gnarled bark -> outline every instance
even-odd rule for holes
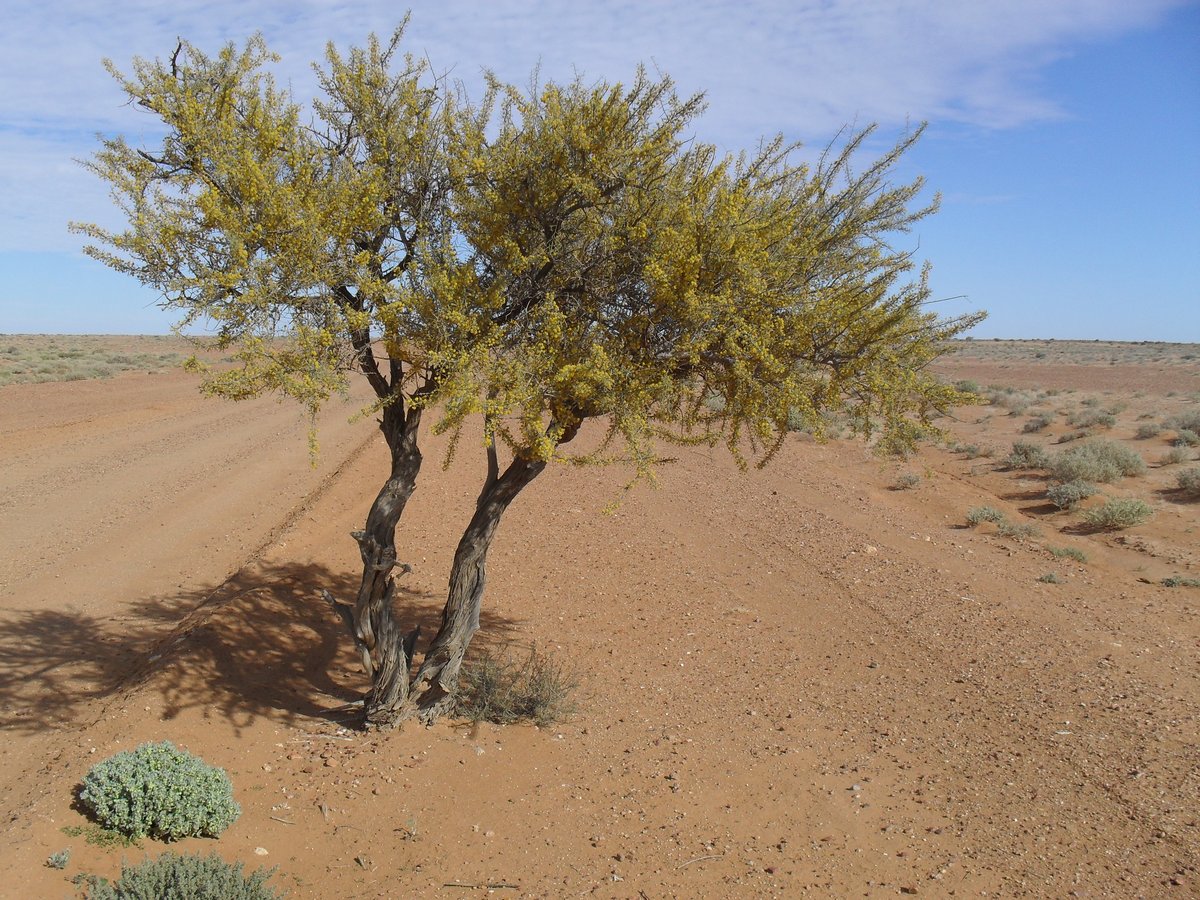
[[[502,515],[521,490],[546,468],[546,462],[516,457],[500,477],[488,481],[477,502],[477,508],[457,547],[451,570],[448,598],[444,608],[440,627],[429,648],[413,683],[414,693],[427,684],[406,715],[415,715],[428,724],[452,707],[462,662],[471,641],[479,626],[481,602],[485,587],[487,554]]]
[[[401,718],[415,717],[428,724],[451,709],[454,702],[462,663],[474,635],[479,628],[481,603],[485,588],[487,555],[497,528],[504,513],[517,495],[547,467],[547,461],[516,456],[501,475],[499,471],[495,445],[488,447],[488,475],[477,501],[476,510],[457,547],[451,570],[449,591],[440,626],[412,683],[412,698]],[[560,445],[571,440],[579,430],[577,425],[568,429],[558,440]]]
[[[403,402],[397,401],[384,408],[381,427],[391,452],[391,473],[372,505],[364,530],[352,533],[359,545],[363,566],[362,580],[355,603],[351,605],[324,594],[348,626],[373,685],[363,701],[367,725],[390,725],[409,698],[409,674],[418,631],[402,634],[392,607],[395,585],[393,572],[398,565],[395,544],[396,526],[414,489],[422,460],[417,440],[422,408],[413,405],[405,411]],[[401,575],[411,569],[406,563],[399,563]]]

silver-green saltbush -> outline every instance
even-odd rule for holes
[[[241,811],[232,794],[232,785],[224,770],[209,765],[199,758],[164,741],[156,744],[145,744],[132,751],[119,753],[93,767],[83,779],[80,800],[102,826],[134,838],[151,837],[169,841],[194,836],[216,836],[237,819]]]
[[[1189,468],[1177,473],[1176,478],[1178,490],[1186,497],[1192,499],[1200,499],[1200,468]]]
[[[1143,501],[1135,498],[1115,498],[1109,500],[1102,506],[1086,510],[1082,516],[1084,523],[1093,528],[1111,530],[1117,530],[1135,526],[1148,521],[1153,515],[1153,509]]]
[[[121,878],[115,885],[93,877],[87,893],[88,900],[223,900],[277,900],[282,896],[265,883],[275,870],[260,870],[244,875],[242,863],[228,863],[216,856],[180,855],[168,852],[152,860],[147,860],[135,866],[123,865]]]
[[[1098,491],[1094,484],[1085,481],[1078,480],[1052,485],[1047,491],[1047,497],[1058,509],[1072,509],[1083,500],[1094,495]]]
[[[1007,466],[1012,469],[1041,469],[1048,468],[1051,464],[1051,457],[1043,447],[1033,443],[1022,441],[1012,443],[1012,449],[1005,461]]]
[[[1141,475],[1146,471],[1145,463],[1137,452],[1114,442],[1105,440],[1095,440],[1067,449],[1053,458],[1049,471],[1051,480],[1058,482],[1085,481],[1096,483],[1110,483],[1121,477]]]

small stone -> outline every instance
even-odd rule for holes
[[[254,853],[259,856],[268,856],[268,850],[262,847],[255,847]]]
[[[324,766],[331,768],[336,768],[340,765],[337,760],[331,757],[324,760]]]

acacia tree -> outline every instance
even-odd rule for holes
[[[474,104],[411,56],[398,57],[403,24],[386,44],[373,38],[344,55],[329,46],[309,121],[264,70],[272,58],[260,37],[211,57],[183,42],[168,60],[135,60],[130,76],[105,63],[132,101],[161,119],[166,138],[151,150],[107,138],[88,167],[109,183],[129,222],[122,232],[81,224],[91,256],[156,288],[183,328],[204,321],[240,365],[204,372],[203,389],[235,400],[274,391],[295,398],[313,413],[355,373],[367,379],[391,457],[390,471],[357,538],[363,562],[362,584],[354,601],[326,596],[345,621],[373,683],[364,703],[367,724],[390,725],[415,715],[427,722],[452,708],[461,664],[479,624],[488,549],[504,512],[592,418],[603,422],[604,438],[589,457],[630,462],[639,476],[651,475],[661,440],[724,443],[742,465],[767,463],[798,421],[820,433],[823,412],[845,410],[858,432],[903,445],[960,394],[931,378],[925,366],[978,317],[942,319],[927,311],[927,277],[891,239],[934,210],[912,206],[922,183],[893,185],[888,176],[916,133],[860,172],[852,166],[869,131],[852,134],[810,166],[796,161],[798,147],[778,138],[734,159],[688,137],[702,98],[678,98],[669,80],[639,72],[631,85],[552,83],[521,90],[490,77],[483,99]],[[469,418],[483,419],[479,500],[454,554],[441,626],[415,667],[417,633],[402,634],[394,614],[395,530],[421,470],[421,418],[427,409],[438,413],[434,427],[457,436]]]

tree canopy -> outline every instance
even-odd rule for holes
[[[77,224],[91,240],[87,253],[157,289],[184,329],[204,322],[239,365],[204,371],[204,389],[235,400],[276,391],[314,411],[355,374],[370,382],[393,467],[358,538],[364,559],[363,587],[354,605],[335,600],[374,679],[367,718],[384,724],[416,713],[427,719],[450,708],[461,658],[477,625],[486,550],[505,507],[591,419],[602,419],[608,438],[593,455],[629,460],[639,475],[651,473],[661,440],[722,442],[743,462],[766,463],[798,422],[820,432],[826,410],[845,409],[858,432],[910,443],[921,425],[962,396],[930,375],[925,366],[979,316],[944,319],[929,311],[927,274],[896,240],[937,206],[915,205],[923,183],[891,183],[896,163],[920,136],[916,130],[879,159],[857,168],[870,129],[848,134],[811,164],[781,136],[734,157],[694,138],[702,97],[679,98],[670,80],[639,70],[630,84],[575,81],[518,88],[489,75],[485,94],[475,102],[413,55],[400,55],[404,27],[343,54],[331,45],[317,73],[322,96],[305,111],[267,73],[273,58],[260,36],[210,56],[183,42],[167,60],[135,60],[129,75],[105,63],[131,100],[161,120],[166,137],[150,150],[108,137],[88,166],[109,184],[129,223],[121,232]],[[485,439],[479,506],[456,555],[443,625],[415,676],[409,676],[417,635],[398,635],[391,615],[394,530],[420,471],[419,430],[424,409],[437,410],[435,427],[457,433],[471,416],[483,419]]]

